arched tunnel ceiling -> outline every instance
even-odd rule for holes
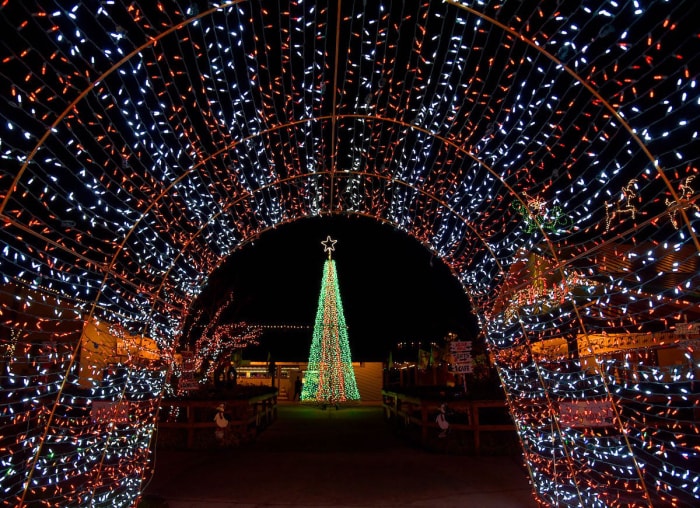
[[[610,249],[626,253],[632,244],[664,245],[684,264],[698,262],[695,253],[679,255],[677,246],[699,249],[691,221],[697,219],[696,190],[698,37],[690,21],[696,2],[540,3],[534,11],[527,2],[302,2],[192,2],[12,2],[2,6],[2,29],[17,36],[3,40],[2,215],[5,222],[3,268],[6,279],[38,280],[88,312],[117,313],[157,336],[171,337],[178,318],[211,272],[229,253],[266,230],[307,216],[359,213],[408,232],[443,259],[487,313],[517,252],[539,250],[554,260],[558,270],[573,265],[589,274],[614,276],[599,261]],[[677,285],[656,280],[631,282],[630,290],[679,297]]]

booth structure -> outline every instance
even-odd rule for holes
[[[297,378],[304,380],[307,367],[306,362],[276,362],[276,370],[274,378],[270,373],[266,362],[258,362],[250,361],[248,365],[237,367],[237,383],[245,385],[249,384],[270,386],[274,380],[274,385],[278,390],[278,401],[292,401],[294,394],[294,383]],[[353,362],[353,368],[361,400],[368,403],[380,403],[382,399],[382,394],[384,366],[383,362]]]

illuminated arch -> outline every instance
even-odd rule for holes
[[[544,1],[532,12],[526,2],[391,2],[362,7],[350,2],[284,4],[264,1],[63,3],[46,12],[38,2],[15,2],[1,7],[3,28],[17,36],[2,45],[0,131],[3,288],[0,301],[7,403],[1,417],[10,427],[37,420],[37,434],[14,433],[3,454],[9,465],[7,496],[25,503],[39,495],[33,490],[67,481],[93,481],[99,488],[56,495],[56,501],[129,505],[139,493],[154,407],[129,398],[127,384],[114,398],[131,411],[145,411],[150,417],[130,427],[117,409],[102,423],[62,413],[66,400],[103,388],[103,372],[91,372],[89,365],[113,339],[131,356],[130,340],[154,339],[159,355],[170,360],[190,304],[215,268],[230,254],[270,229],[308,217],[340,214],[364,216],[406,232],[443,259],[471,299],[496,362],[519,432],[537,500],[553,506],[697,501],[699,494],[681,480],[693,471],[670,458],[659,465],[647,450],[664,446],[666,409],[647,414],[631,402],[638,394],[626,378],[650,383],[649,408],[670,384],[680,390],[697,375],[694,343],[699,339],[698,242],[698,33],[692,22],[697,2],[628,2],[592,9],[577,2]],[[48,450],[66,427],[100,436],[80,458],[85,469],[69,474]],[[576,425],[575,409],[586,407],[610,418],[617,441]],[[697,460],[692,417],[679,405],[676,447]],[[591,466],[593,455],[603,462],[621,461],[619,475]],[[114,442],[132,438],[130,451],[115,460]],[[151,382],[162,383],[165,373],[154,368]],[[143,400],[156,399],[160,391],[142,392]],[[144,374],[128,369],[128,380]],[[688,356],[690,367],[674,365]]]

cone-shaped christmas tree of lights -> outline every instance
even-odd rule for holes
[[[346,402],[359,401],[360,397],[357,387],[350,352],[347,329],[339,289],[335,264],[331,256],[337,241],[328,236],[326,240],[321,242],[324,246],[324,251],[328,252],[328,259],[325,261],[321,288],[306,376],[301,395],[301,401],[335,405]]]

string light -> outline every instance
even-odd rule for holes
[[[531,233],[543,228],[552,232],[563,231],[572,224],[571,220],[563,211],[562,207],[557,205],[548,208],[546,202],[540,197],[531,198],[524,192],[524,196],[526,200],[525,204],[518,202],[513,203],[513,207],[523,218],[526,232]]]
[[[539,1],[535,13],[530,2],[344,2],[323,8],[313,2],[267,5],[242,1],[180,6],[177,2],[43,2],[28,0],[2,3],[0,59],[0,218],[0,382],[0,498],[5,506],[133,506],[145,484],[158,401],[179,369],[174,361],[191,305],[223,258],[274,228],[308,217],[345,214],[372,218],[410,235],[443,260],[470,297],[506,393],[538,504],[551,506],[693,506],[699,504],[697,394],[700,249],[696,184],[698,112],[696,0],[611,2],[596,10],[584,2]],[[210,329],[199,346],[202,362],[254,338],[260,326]]]
[[[680,223],[678,217],[680,211],[696,212],[700,212],[700,206],[693,199],[694,191],[690,184],[695,177],[695,175],[686,178],[684,182],[680,184],[678,188],[679,192],[679,200],[664,199],[668,208],[668,212],[671,222],[676,229],[680,228]]]
[[[200,382],[205,383],[213,374],[222,358],[228,358],[234,350],[243,349],[250,345],[259,345],[259,338],[263,332],[262,328],[248,325],[244,322],[228,323],[221,323],[222,314],[233,302],[233,293],[230,293],[225,303],[219,306],[213,316],[207,321],[203,330],[196,341],[194,349],[194,371],[202,371],[202,366],[207,365]],[[193,322],[193,328],[201,319],[201,311]]]
[[[349,341],[334,261],[331,257],[336,241],[329,236],[323,243],[329,259],[325,260],[321,289],[307,368],[300,398],[301,402],[310,402],[334,405],[360,400],[352,363]]]

